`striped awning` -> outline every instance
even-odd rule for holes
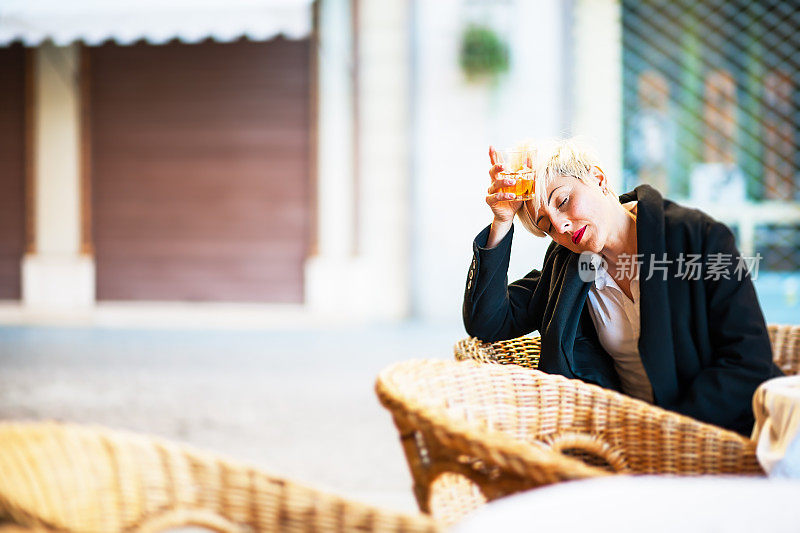
[[[141,40],[153,44],[161,44],[175,39],[187,43],[194,43],[208,39],[226,43],[244,37],[256,41],[268,40],[280,35],[290,39],[300,39],[309,35],[312,27],[312,0],[18,0],[2,0],[0,4],[0,47],[18,41],[27,46],[36,46],[48,39],[58,45],[65,45],[78,41],[93,46],[109,41],[127,45]]]

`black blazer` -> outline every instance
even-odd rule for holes
[[[620,197],[621,203],[637,200],[637,243],[640,260],[640,310],[641,332],[638,346],[643,365],[651,383],[656,405],[750,436],[754,420],[750,400],[760,382],[782,374],[772,361],[772,352],[765,322],[750,276],[736,270],[740,256],[729,228],[702,212],[664,200],[658,191],[645,184]],[[469,270],[463,306],[464,323],[468,334],[488,342],[513,338],[538,330],[542,336],[540,366],[542,371],[576,378],[620,391],[620,381],[611,358],[600,343],[586,303],[591,283],[582,281],[578,274],[578,255],[553,242],[546,252],[542,271],[534,270],[523,278],[508,285],[507,275],[513,230],[493,249],[485,248],[490,227],[486,228],[474,239],[472,264]],[[701,275],[681,278],[679,258],[684,254],[701,254]],[[730,264],[717,273],[708,265],[716,262],[718,271],[727,261],[716,260],[711,254],[730,254]],[[657,267],[667,265],[666,277]]]

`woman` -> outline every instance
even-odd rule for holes
[[[704,213],[667,201],[653,188],[644,184],[617,198],[595,158],[571,139],[530,147],[535,179],[535,198],[522,203],[500,189],[514,183],[501,177],[495,151],[490,148],[491,182],[486,200],[494,215],[493,223],[476,236],[462,309],[467,333],[488,342],[513,338],[538,330],[542,337],[539,369],[600,385],[748,436],[754,423],[750,400],[758,384],[782,373],[774,364],[765,321],[751,280],[729,229]],[[545,255],[543,267],[508,285],[507,276],[515,213],[528,232],[553,238]]]

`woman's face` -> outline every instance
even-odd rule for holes
[[[555,179],[549,184],[547,191],[547,203],[535,209],[530,201],[526,206],[533,218],[537,227],[546,233],[557,243],[576,253],[588,251],[598,253],[602,251],[606,243],[613,218],[608,196],[603,191],[605,177],[595,167],[589,178],[591,182],[587,184],[572,176],[562,176]]]

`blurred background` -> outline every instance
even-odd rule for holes
[[[460,308],[473,236],[492,220],[485,202],[489,144],[507,146],[529,137],[581,135],[596,148],[617,192],[648,182],[669,198],[704,210],[732,227],[743,255],[762,257],[753,276],[768,323],[800,323],[800,1],[440,0],[116,0],[0,0],[0,417],[49,418],[90,422],[156,433],[222,451],[295,478],[391,507],[413,509],[409,478],[390,418],[378,405],[371,388],[377,371],[394,361],[417,357],[451,357],[451,345],[462,336]],[[518,229],[509,277],[518,277],[539,266],[548,243]]]

